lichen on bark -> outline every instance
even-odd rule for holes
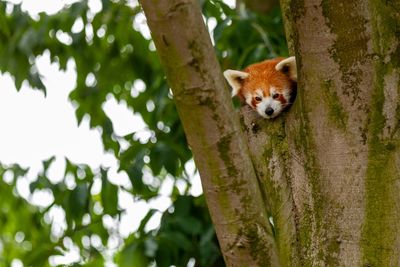
[[[369,0],[346,1],[318,0],[281,0],[291,52],[297,55],[299,71],[298,97],[291,110],[275,120],[263,120],[254,113],[242,111],[241,122],[233,109],[217,62],[195,0],[142,1],[156,45],[166,70],[180,116],[201,175],[203,186],[227,265],[236,266],[381,266],[398,265],[400,246],[400,212],[397,206],[399,202],[400,125],[400,101],[388,101],[389,96],[400,97],[400,52],[398,34],[400,4],[395,1]],[[392,86],[398,94],[390,94]]]
[[[384,110],[385,104],[392,101],[384,92],[392,90],[400,91],[400,83],[393,80],[385,82],[386,78],[394,72],[400,73],[399,48],[398,31],[400,24],[398,12],[400,8],[400,3],[380,1],[370,1],[370,9],[373,14],[372,21],[373,38],[372,38],[375,55],[374,67],[375,71],[370,116],[370,122],[368,126],[368,144],[369,148],[368,167],[365,185],[366,189],[366,205],[365,220],[363,226],[363,247],[364,264],[372,266],[399,266],[399,241],[400,228],[399,224],[400,216],[400,211],[397,204],[400,200],[398,193],[400,187],[397,182],[400,178],[398,163],[395,158],[399,156],[400,136],[395,134],[395,127],[390,127],[391,121],[390,117],[398,118],[397,111],[399,106],[390,108],[393,110]],[[390,116],[389,112],[395,114]]]
[[[324,98],[326,104],[329,109],[329,117],[334,124],[339,128],[343,130],[346,130],[346,126],[348,118],[348,116],[344,109],[342,105],[335,89],[334,87],[333,89],[334,84],[332,80],[327,80],[322,82],[321,86],[320,86],[323,92],[325,97]]]
[[[235,113],[231,102],[226,100],[230,98],[207,31],[203,21],[199,4],[197,0],[171,0],[167,1],[149,0],[141,0],[142,4],[152,36],[162,63],[166,71],[168,81],[173,93],[175,103],[196,163],[200,173],[204,192],[227,266],[257,266],[276,265],[278,261],[276,247],[268,221],[268,215],[264,206],[260,190],[257,185],[257,177],[248,153],[248,147],[241,130],[239,118]]]
[[[369,264],[376,267],[377,261],[365,261],[365,255],[378,255],[379,246],[395,251],[399,251],[399,238],[394,238],[383,241],[389,232],[398,232],[398,223],[393,223],[393,218],[397,219],[399,210],[391,205],[400,201],[393,192],[398,189],[397,181],[399,150],[394,117],[398,118],[397,111],[399,109],[393,101],[380,103],[379,98],[385,95],[398,98],[400,94],[392,94],[387,87],[377,94],[377,76],[381,77],[385,84],[394,84],[398,76],[393,71],[382,73],[375,63],[382,59],[384,63],[399,70],[398,58],[387,60],[399,51],[397,41],[392,33],[388,34],[387,29],[399,28],[399,15],[394,22],[393,16],[399,9],[399,5],[392,2],[372,1],[350,1],[308,0],[304,1],[282,0],[284,12],[290,12],[285,15],[289,37],[298,38],[292,41],[298,57],[299,75],[299,92],[293,112],[288,121],[288,137],[293,169],[292,187],[297,216],[296,225],[299,241],[304,251],[304,255],[300,261],[304,266],[313,265],[343,266]],[[385,224],[379,224],[378,216],[390,224],[388,232],[385,228],[381,237],[377,234]],[[391,116],[390,131],[387,121],[381,121],[382,112]],[[386,127],[385,131],[381,129],[376,140],[372,130],[376,126]],[[378,40],[384,46],[377,49],[373,43]],[[378,25],[381,29],[378,35],[372,32]],[[381,140],[384,134],[390,136],[393,140]],[[373,202],[382,202],[381,211]],[[382,49],[391,52],[383,55]],[[391,177],[395,181],[388,181],[386,176]],[[398,83],[394,89],[399,91]],[[300,5],[298,10],[292,8]],[[391,263],[396,262],[392,256]],[[391,11],[383,10],[390,7]]]

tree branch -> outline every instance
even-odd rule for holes
[[[250,158],[246,141],[240,125],[238,115],[234,111],[228,91],[223,80],[221,71],[215,56],[208,33],[205,27],[197,1],[193,0],[172,0],[166,1],[142,0],[141,3],[145,12],[159,56],[166,71],[168,81],[173,91],[175,102],[197,165],[199,169],[206,198],[225,260],[228,266],[279,266],[275,243],[265,207],[259,204],[263,203],[255,172]]]

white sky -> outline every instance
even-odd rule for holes
[[[65,167],[64,157],[74,162],[87,164],[94,169],[100,166],[110,167],[110,179],[113,183],[123,185],[129,184],[127,175],[123,173],[117,174],[117,161],[113,155],[105,153],[101,140],[99,132],[93,128],[91,131],[86,117],[78,128],[73,106],[68,100],[68,95],[75,86],[76,76],[74,63],[70,60],[66,72],[59,71],[58,65],[50,63],[49,54],[46,53],[37,60],[39,72],[45,77],[44,82],[47,89],[47,97],[40,91],[31,89],[27,84],[23,85],[21,90],[17,92],[12,77],[8,74],[0,73],[0,162],[4,164],[17,163],[30,169],[28,175],[18,183],[18,191],[23,197],[28,198],[29,192],[29,182],[35,179],[37,174],[41,169],[41,162],[55,155],[56,159],[49,171],[49,176],[54,183],[62,178]],[[150,207],[163,211],[170,206],[171,202],[168,197],[172,189],[173,179],[168,177],[162,186],[161,197],[149,203],[142,201],[134,201],[131,195],[123,192],[119,192],[119,206],[126,211],[122,217],[120,225],[114,225],[125,238],[136,229]],[[103,107],[106,113],[112,121],[118,135],[124,135],[146,127],[143,120],[124,105],[119,103],[113,98],[109,98]],[[23,0],[22,9],[28,11],[31,16],[36,17],[38,13],[43,11],[50,14],[54,14],[66,4],[77,1],[71,0]],[[79,259],[76,249],[70,245],[71,251],[65,257],[59,256],[52,258],[51,262],[60,264],[68,264]],[[66,228],[63,222],[64,215],[61,209],[55,207],[51,212],[52,219],[56,221],[54,232],[61,231]],[[29,200],[33,203],[40,206],[46,206],[52,202],[52,196],[46,192],[41,192]],[[186,167],[193,175],[193,195],[198,195],[202,193],[200,181],[198,174],[194,174],[194,164],[192,160]],[[98,12],[101,8],[100,0],[89,0],[89,4],[93,12]],[[156,227],[159,223],[161,213],[155,215],[148,225],[149,229]],[[110,247],[118,247],[118,242],[111,242]],[[227,3],[234,7],[235,0],[228,0]],[[19,266],[20,262],[16,260],[12,265]],[[17,0],[12,0],[12,4],[22,2]],[[115,222],[110,221],[106,224],[111,225]],[[98,189],[100,183],[96,183]],[[177,185],[183,189],[181,184]]]

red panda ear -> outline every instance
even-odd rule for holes
[[[294,81],[295,82],[297,82],[297,71],[296,60],[294,56],[293,56],[280,61],[275,67],[276,71],[280,71],[288,75],[290,79]]]
[[[239,92],[242,85],[243,80],[247,78],[249,75],[249,73],[235,70],[225,70],[223,74],[229,84],[232,88],[232,97],[236,96]]]

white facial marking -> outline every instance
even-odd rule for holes
[[[249,75],[248,73],[240,71],[234,70],[225,70],[223,74],[225,77],[227,81],[232,88],[232,94],[231,92],[232,97],[233,97],[239,93],[241,87],[241,83],[240,80],[242,80],[248,77]]]
[[[252,104],[253,94],[249,93],[246,93],[244,97],[245,97],[246,102],[251,108]]]
[[[289,70],[289,78],[296,82],[297,82],[297,71],[296,60],[294,56],[287,58],[278,63],[275,68],[278,71],[282,71],[286,66]]]
[[[276,93],[279,93],[277,89],[271,86],[270,91],[270,96],[266,97],[264,97],[262,89],[258,89],[254,92],[252,93],[248,92],[244,95],[246,103],[250,106],[252,107],[252,103],[254,98],[258,96],[262,99],[258,104],[257,102],[255,108],[258,114],[265,118],[274,118],[278,116],[288,104],[282,104],[279,100],[275,99],[274,100],[272,96]],[[281,92],[286,101],[289,101],[290,95],[290,90],[286,89]],[[268,108],[272,108],[273,109],[273,113],[269,115],[265,113]]]
[[[262,117],[267,118],[273,118],[279,115],[283,109],[282,103],[278,100],[274,99],[273,98],[272,96],[277,92],[276,88],[272,87],[270,89],[270,96],[266,97],[262,97],[262,101],[257,104],[256,109],[257,111]],[[266,114],[266,110],[270,108],[272,108],[273,112],[271,115]]]
[[[262,117],[267,118],[273,118],[280,114],[280,113],[282,110],[282,105],[280,101],[276,100],[271,97],[265,97],[257,106],[257,111]],[[266,110],[269,108],[271,108],[273,109],[273,113],[269,115],[266,114]]]

